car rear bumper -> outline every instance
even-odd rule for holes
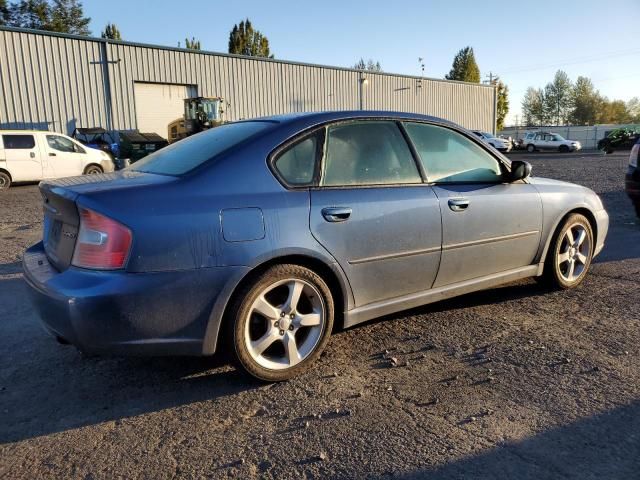
[[[203,341],[214,303],[227,282],[241,267],[217,267],[167,272],[139,273],[93,271],[72,267],[62,272],[57,271],[48,261],[41,242],[26,250],[23,259],[24,277],[39,315],[46,330],[54,336],[71,343],[87,353],[105,354],[158,355],[202,355]]]

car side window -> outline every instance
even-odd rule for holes
[[[450,129],[434,125],[419,123],[406,123],[405,126],[408,134],[414,144],[423,164],[429,181],[440,183],[457,183],[461,182],[488,183],[502,182],[502,170],[498,161],[481,147],[463,135]]]
[[[64,137],[57,135],[47,135],[46,137],[49,147],[55,150],[62,152],[68,152],[73,153],[77,151],[75,144],[70,140]]]
[[[35,148],[35,140],[33,135],[25,135],[21,134],[13,135],[8,134],[3,136],[4,149],[25,149],[29,150]]]
[[[318,149],[321,135],[315,134],[296,143],[283,152],[279,154],[274,163],[275,168],[278,173],[286,183],[292,186],[303,186],[313,184]]]
[[[321,186],[355,186],[405,184],[417,184],[423,182],[408,145],[396,123],[392,121],[357,121],[328,126],[327,133]]]

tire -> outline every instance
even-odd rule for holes
[[[11,186],[11,178],[9,174],[3,171],[0,171],[0,190],[7,189]]]
[[[559,150],[562,153],[568,153],[570,150],[568,146],[564,145],[560,145]]]
[[[234,357],[241,369],[257,379],[270,382],[284,381],[299,375],[308,370],[324,349],[332,332],[334,317],[334,304],[330,290],[324,280],[314,272],[300,265],[284,264],[271,267],[239,291],[232,305],[231,329]]]
[[[103,170],[100,166],[96,165],[90,165],[85,169],[84,174],[87,175],[91,175],[102,174]]]
[[[556,232],[548,250],[543,273],[539,280],[548,287],[560,289],[569,289],[577,287],[584,279],[590,267],[595,246],[592,228],[587,218],[583,215],[577,213],[569,215]],[[571,245],[570,239],[574,239]]]
[[[527,145],[527,150],[530,154],[531,153],[535,152],[535,146],[531,144]]]

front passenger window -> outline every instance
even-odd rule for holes
[[[72,153],[77,151],[74,143],[70,140],[64,137],[56,135],[48,135],[46,136],[49,147],[55,150],[63,152],[68,152]]]
[[[418,123],[406,123],[405,126],[408,134],[416,148],[426,171],[427,177],[430,182],[445,183],[471,182],[476,183],[494,183],[502,181],[502,172],[499,162],[491,155],[477,144],[461,134],[450,129],[434,125]]]

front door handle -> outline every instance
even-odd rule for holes
[[[328,207],[322,209],[322,214],[326,221],[335,223],[344,221],[348,220],[352,212],[352,209],[347,207]]]
[[[49,156],[56,156],[56,153],[51,152],[50,151]]]
[[[467,209],[470,203],[468,199],[464,198],[459,198],[461,199],[449,199],[448,202],[449,207],[452,211],[457,212],[463,211]]]
[[[34,152],[30,152],[30,158],[35,158],[35,156],[36,156]]]

